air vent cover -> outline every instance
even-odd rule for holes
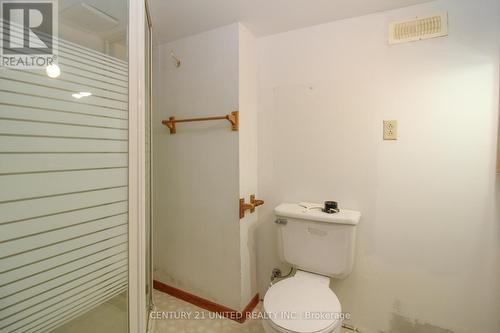
[[[392,22],[389,27],[389,44],[394,44],[412,41],[416,41],[420,40],[446,36],[448,35],[448,30],[447,13],[443,13],[443,14],[403,21]]]

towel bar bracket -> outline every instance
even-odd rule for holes
[[[255,194],[251,194],[253,195],[250,195],[250,203],[245,203],[245,199],[244,198],[240,198],[239,203],[239,213],[240,219],[244,218],[245,216],[245,211],[249,209],[250,213],[254,213],[255,212],[255,208],[259,206],[264,204],[264,202],[265,201],[256,199]]]

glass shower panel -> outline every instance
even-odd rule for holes
[[[128,282],[128,72],[127,49],[128,2],[124,0],[104,1],[68,1],[58,2],[59,37],[58,42],[58,64],[60,75],[50,78],[45,68],[24,69],[0,68],[0,332],[126,332],[128,322],[126,293]]]

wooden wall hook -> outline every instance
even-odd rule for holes
[[[255,208],[259,206],[264,204],[264,202],[263,200],[259,200],[255,198],[255,194],[251,194],[253,195],[250,195],[250,202],[254,207],[250,210],[252,214],[255,210]]]
[[[245,199],[244,198],[240,198],[239,201],[239,215],[240,219],[244,218],[245,214],[245,211],[248,210],[252,211],[254,209],[254,205],[250,203],[245,203]]]
[[[245,212],[246,210],[250,210],[250,214],[251,213],[255,212],[256,207],[264,204],[264,200],[259,200],[255,198],[255,194],[251,194],[253,195],[250,195],[250,203],[245,203],[245,199],[240,197],[239,202],[239,213],[240,219],[244,218],[245,216]]]

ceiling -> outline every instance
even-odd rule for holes
[[[151,13],[156,42],[160,44],[236,22],[241,22],[258,37],[282,32],[351,17],[359,16],[431,1],[432,0],[150,0]]]
[[[109,41],[121,40],[126,38],[126,31],[128,23],[128,0],[59,0],[58,6],[59,6],[60,23],[69,25],[79,30],[85,31],[101,37]]]

